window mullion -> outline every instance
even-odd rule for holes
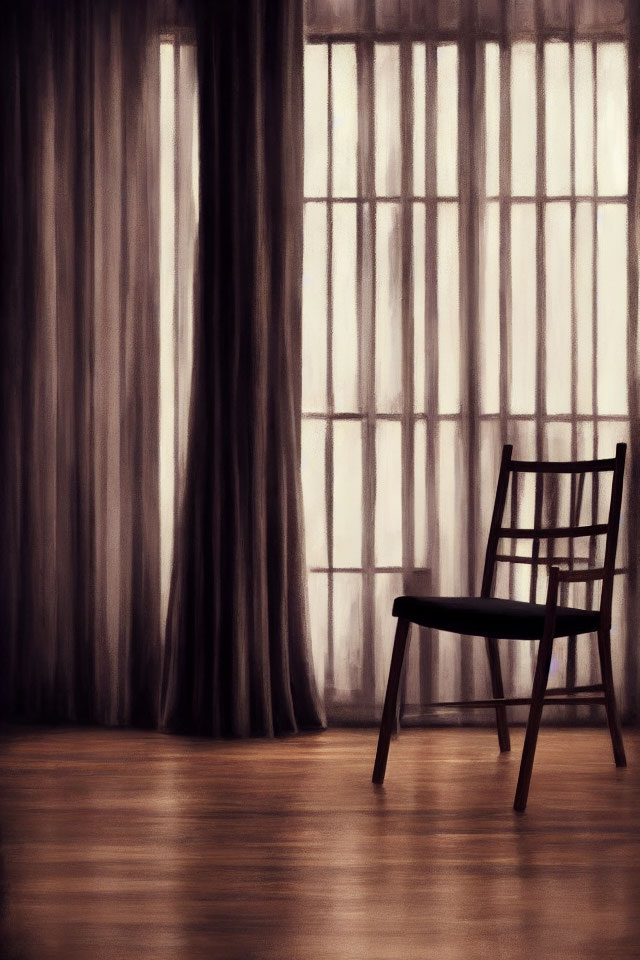
[[[545,341],[546,319],[545,231],[545,208],[546,190],[545,157],[546,138],[545,121],[544,78],[545,74],[544,57],[544,42],[541,36],[543,21],[543,13],[541,0],[536,0],[536,23],[538,30],[535,48],[536,108],[536,317],[536,386],[535,397],[536,425],[536,457],[541,460],[545,455],[545,417],[547,412],[546,391],[546,345]]]
[[[479,198],[485,170],[483,151],[481,147],[483,124],[480,119],[483,115],[484,58],[476,55],[476,46],[472,28],[474,23],[468,23],[469,29],[459,47],[459,107],[458,166],[460,271],[459,290],[461,326],[461,339],[465,346],[460,355],[462,399],[461,408],[463,433],[467,464],[466,474],[467,480],[467,578],[466,589],[471,595],[477,589],[476,576],[477,480],[478,451],[477,420],[479,410],[478,385],[478,331],[477,318],[480,312],[479,293]],[[473,6],[468,6],[468,16],[473,16]]]
[[[412,257],[413,212],[412,205],[413,177],[413,106],[412,83],[412,44],[407,40],[400,47],[401,145],[401,237],[402,259],[402,375],[403,390],[402,443],[402,564],[405,577],[413,567],[414,561],[414,341]]]
[[[375,583],[374,576],[375,524],[371,521],[375,514],[375,408],[375,366],[376,260],[375,253],[376,207],[373,198],[369,203],[359,205],[358,262],[360,266],[359,291],[361,332],[360,361],[362,419],[362,466],[363,474],[362,501],[363,625],[362,694],[365,703],[375,705],[376,675],[375,648]],[[358,45],[359,142],[359,187],[365,197],[375,198],[375,160],[374,43],[367,39]]]
[[[333,575],[334,555],[334,441],[333,420],[334,406],[333,383],[333,211],[331,199],[333,192],[333,110],[332,71],[332,46],[329,42],[327,46],[328,54],[327,61],[328,75],[327,98],[327,197],[326,211],[327,217],[326,269],[327,273],[326,288],[326,361],[327,365],[326,390],[326,403],[327,415],[325,441],[325,487],[326,505],[328,574],[327,579],[327,659],[325,677],[326,698],[330,706],[335,685],[334,579]]]
[[[439,553],[437,460],[438,440],[438,326],[437,303],[437,178],[436,174],[437,112],[437,42],[427,37],[425,47],[425,309],[426,430],[426,489],[431,496],[427,512],[427,538],[430,572],[430,590],[436,595],[439,589]],[[420,644],[420,700],[426,703],[434,701],[437,695],[436,683],[438,659],[438,643],[434,636],[432,642]]]

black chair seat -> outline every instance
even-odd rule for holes
[[[546,605],[498,598],[434,597],[401,596],[394,599],[393,616],[402,618],[418,625],[465,635],[505,639],[533,640],[542,638]],[[601,613],[576,608],[557,606],[554,636],[559,637],[598,631]]]

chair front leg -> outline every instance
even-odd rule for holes
[[[385,774],[390,740],[396,720],[396,707],[398,691],[410,622],[399,617],[397,625],[380,729],[372,780],[376,784],[383,783]]]
[[[553,638],[543,638],[540,642],[525,738],[514,804],[514,809],[520,812],[524,811],[526,807],[543,705],[551,661]]]
[[[559,568],[551,567],[547,594],[546,611],[543,635],[540,642],[532,691],[530,708],[514,803],[514,809],[519,812],[524,811],[526,807],[538,734],[551,661],[557,604]]]
[[[613,671],[612,666],[610,633],[608,629],[601,628],[598,632],[598,645],[602,679],[606,701],[605,705],[616,767],[626,767],[626,758],[622,736],[621,726],[617,708],[613,680]]]
[[[499,654],[498,641],[491,638],[486,638],[486,646],[489,664],[493,698],[504,698],[504,692]],[[496,716],[498,736],[500,751],[505,752],[510,751],[510,736],[505,705],[497,705],[496,710]]]

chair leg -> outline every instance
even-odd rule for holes
[[[612,667],[610,634],[609,630],[601,629],[598,633],[598,645],[601,669],[602,681],[605,693],[607,718],[611,737],[615,763],[617,767],[626,767],[626,758],[622,736],[621,726],[617,708],[613,680],[613,671]]]
[[[396,716],[396,705],[399,685],[410,622],[399,617],[397,625],[385,698],[374,767],[372,781],[377,784],[383,783],[385,774],[390,740],[394,727]]]
[[[497,639],[487,638],[486,643],[491,680],[493,698],[504,698],[504,692]],[[506,709],[502,704],[495,707],[500,752],[510,751],[510,737]]]
[[[524,811],[526,807],[533,765],[538,734],[551,661],[553,641],[553,636],[544,636],[540,642],[533,685],[530,708],[514,803],[514,809],[519,812]]]

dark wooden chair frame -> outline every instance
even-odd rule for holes
[[[510,706],[530,705],[514,805],[515,811],[524,811],[526,807],[542,710],[547,705],[599,704],[605,707],[616,767],[626,767],[626,760],[614,689],[610,637],[613,585],[616,572],[615,562],[622,497],[626,444],[621,443],[616,446],[616,458],[571,462],[512,461],[512,445],[504,445],[486,553],[481,592],[481,598],[491,598],[497,562],[514,562],[513,554],[498,554],[499,541],[506,538],[534,540],[532,557],[516,557],[515,561],[549,567],[544,624],[539,646],[531,696],[527,698],[504,697],[503,685],[497,639],[486,638],[486,646],[491,680],[492,698],[484,700],[430,703],[424,708],[495,708],[500,752],[511,750],[506,708]],[[546,528],[541,525],[542,483],[536,484],[535,524],[534,528],[503,527],[503,517],[511,473],[593,474],[607,471],[613,474],[608,520],[606,524]],[[552,654],[559,587],[562,583],[602,581],[597,637],[602,683],[593,685],[547,689]],[[398,691],[411,620],[398,618],[372,780],[378,785],[384,781],[390,738],[396,728]],[[606,534],[605,556],[602,567],[583,569],[561,569],[552,563],[571,558],[539,557],[540,539],[594,537]]]

